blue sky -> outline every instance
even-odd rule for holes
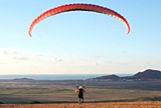
[[[28,0],[24,1],[20,0],[4,0],[0,2],[1,21],[0,19],[0,74],[77,74],[81,73],[88,74],[96,74],[127,73],[133,73],[144,70],[149,68],[161,70],[161,18],[160,9],[161,1],[159,0],[152,1],[142,0],[133,1],[125,0],[66,0]],[[28,28],[33,19],[46,10],[67,3],[87,3],[100,5],[114,10],[123,15],[129,22],[131,26],[131,32],[128,36],[126,33],[126,29],[121,22],[109,16],[92,12],[81,12],[79,11],[63,13],[49,18],[43,21],[36,26],[33,31],[33,36],[31,39],[27,33]]]

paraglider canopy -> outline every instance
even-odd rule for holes
[[[120,21],[124,23],[127,28],[127,33],[131,32],[130,31],[130,26],[127,20],[120,14],[116,12],[115,11],[108,8],[96,5],[90,4],[67,4],[65,5],[59,6],[48,10],[39,15],[38,17],[33,20],[29,28],[28,33],[31,37],[32,35],[32,30],[36,24],[48,17],[51,16],[64,12],[73,11],[78,11],[76,10],[85,11],[90,11],[104,14],[112,16],[120,20]]]

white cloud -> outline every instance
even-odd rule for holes
[[[63,61],[64,60],[60,57],[55,57],[54,60],[56,63],[59,63]]]
[[[144,61],[139,58],[134,58],[128,59],[128,57],[122,57],[110,58],[101,56],[93,57],[94,56],[88,57],[77,57],[69,56],[67,57],[63,56],[59,56],[53,55],[51,56],[39,53],[35,53],[35,52],[27,54],[17,49],[15,49],[9,48],[11,49],[0,48],[0,74],[52,74],[56,73],[54,74],[66,73],[64,74],[72,73],[76,74],[77,73],[86,73],[84,74],[91,73],[106,73],[111,74],[109,73],[129,72],[134,72],[142,69],[146,69],[148,67],[155,69],[155,68],[160,69],[161,69],[160,65],[161,61],[156,59],[152,61],[149,57],[149,60]]]
[[[37,73],[42,73],[50,72],[54,70],[60,70],[56,67],[59,67],[60,69],[59,63],[63,62],[63,59],[61,57],[55,56],[49,56],[41,54],[34,53],[30,54],[25,54],[19,50],[10,48],[11,49],[0,48],[0,74],[23,74],[28,73],[32,74]]]
[[[28,57],[20,56],[15,56],[14,58],[15,60],[26,61],[30,59]]]
[[[0,48],[0,54],[3,55],[17,55],[18,53],[16,49],[10,48],[11,49]]]

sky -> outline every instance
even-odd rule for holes
[[[161,13],[160,15],[161,7],[161,0],[121,0],[1,0],[0,3],[0,75],[21,74],[129,74],[148,69],[154,69],[161,70]],[[27,32],[29,26],[34,18],[35,18],[41,13],[48,9],[58,6],[72,3],[82,3],[95,4],[109,8],[116,11],[125,17],[130,24],[131,28],[130,34],[126,34],[127,31],[124,25],[119,21],[112,17],[98,13],[77,11],[62,13],[51,17],[41,22],[33,29],[32,38],[30,38]]]

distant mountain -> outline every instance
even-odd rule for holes
[[[147,80],[156,79],[160,79],[161,81],[161,71],[149,69],[147,70],[146,70],[143,72],[139,72],[133,76],[135,79]]]
[[[33,81],[35,79],[25,78],[20,78],[18,79],[14,79],[12,80],[19,81]]]
[[[116,75],[106,75],[108,76],[103,76],[94,78],[92,79],[99,80],[120,80],[120,77]]]
[[[134,81],[139,80],[161,80],[161,71],[157,70],[148,69],[142,72],[139,72],[131,76],[122,77],[112,74],[114,75],[110,75],[102,76],[90,79],[88,80],[103,80],[118,81],[116,80],[125,81],[131,81],[136,80]]]

